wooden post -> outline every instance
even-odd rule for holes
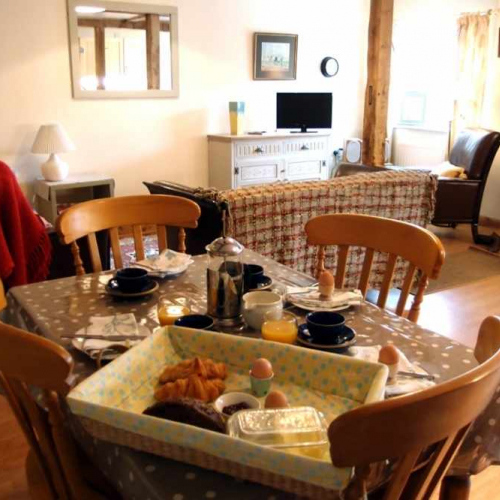
[[[105,59],[105,28],[101,26],[94,27],[95,43],[95,57],[96,75],[98,83],[96,88],[100,90],[105,90],[105,78],[106,74]]]
[[[391,58],[394,0],[371,0],[369,28],[368,61],[368,69],[367,84],[365,96],[363,135],[363,164],[370,166],[384,166],[384,160],[385,140],[387,136],[388,99],[390,79],[390,66]]]
[[[160,89],[160,22],[159,15],[155,14],[146,14],[146,37],[147,59],[147,67],[148,89]]]

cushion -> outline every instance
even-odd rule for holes
[[[464,174],[466,176],[464,168],[455,166],[449,162],[444,162],[440,164],[435,166],[431,170],[431,172],[439,177],[456,178],[463,178]]]

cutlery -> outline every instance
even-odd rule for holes
[[[59,338],[66,339],[99,340],[116,341],[136,340],[140,340],[144,339],[148,337],[147,335],[95,335],[91,334],[87,335],[75,334],[71,335],[66,333]]]
[[[396,374],[406,377],[418,379],[423,379],[431,381],[435,381],[435,377],[433,375],[427,374],[418,373],[414,372],[398,371],[398,373]]]

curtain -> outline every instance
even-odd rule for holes
[[[488,70],[490,27],[490,14],[476,13],[478,14],[464,14],[458,18],[458,68],[456,97],[452,130],[452,145],[457,133],[465,127],[477,127],[481,125]]]

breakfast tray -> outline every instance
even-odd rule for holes
[[[162,328],[71,390],[68,399],[69,406],[87,431],[96,438],[185,462],[311,498],[337,498],[338,491],[346,487],[353,472],[348,468],[340,469],[333,466],[329,460],[320,460],[265,447],[193,426],[142,415],[143,410],[154,403],[153,392],[163,367],[194,356],[207,357],[227,363],[229,371],[225,391],[249,391],[249,369],[254,359],[264,357],[270,360],[274,369],[273,389],[281,389],[286,395],[291,406],[312,406],[323,413],[328,423],[340,414],[363,404],[383,399],[387,370],[387,366],[338,355],[310,350],[294,346],[218,333],[177,327]]]

